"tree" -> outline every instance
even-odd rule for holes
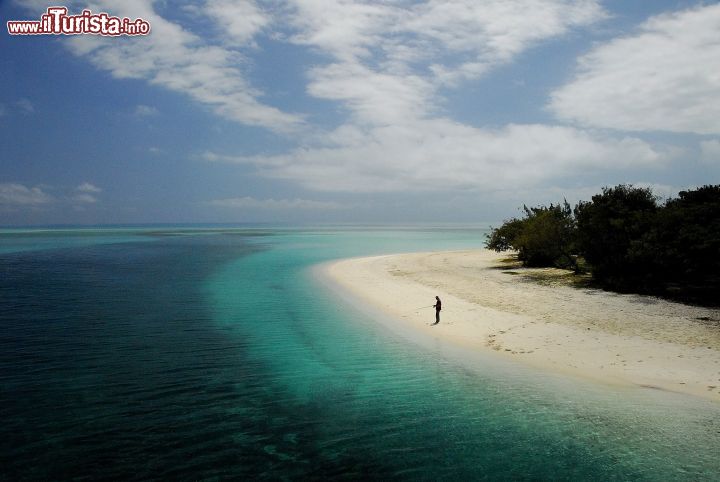
[[[642,258],[652,266],[651,273],[659,291],[664,294],[675,295],[695,301],[710,301],[720,293],[720,206],[720,185],[711,186],[707,185],[694,190],[680,192],[678,198],[668,200],[662,208],[658,210],[653,226],[631,250],[633,256]]]
[[[585,264],[590,266],[593,279],[606,288],[623,292],[650,293],[705,304],[717,305],[720,291],[720,184],[681,192],[678,197],[659,205],[651,190],[630,185],[619,185],[612,188],[606,187],[589,202],[579,202],[573,211],[566,201],[562,204],[529,208],[524,206],[524,217],[507,220],[498,228],[493,228],[486,242],[487,247],[496,251],[516,250],[524,266],[543,266],[572,267],[578,272],[578,257],[584,258]]]
[[[525,217],[521,219],[514,218],[504,222],[501,227],[492,229],[486,244],[488,248],[499,252],[513,249],[518,251],[518,258],[526,266],[540,267],[553,266],[565,268],[571,267],[577,270],[577,264],[572,252],[574,244],[574,220],[570,206],[566,201],[562,204],[529,208],[524,206]]]
[[[502,252],[514,249],[514,241],[521,233],[524,228],[525,220],[514,218],[504,221],[500,228],[491,228],[491,232],[486,241],[486,247],[497,252]]]
[[[604,187],[602,193],[594,196],[590,202],[580,202],[575,208],[575,217],[577,224],[577,245],[580,253],[592,267],[592,276],[606,286],[623,292],[647,285],[652,279],[646,256],[639,256],[638,253],[646,251],[648,247],[642,245],[643,236],[654,223],[654,217],[658,208],[656,199],[650,188],[640,188],[629,185],[619,185],[612,188]]]

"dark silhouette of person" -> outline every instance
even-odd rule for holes
[[[440,321],[441,302],[440,298],[436,295],[436,304],[432,306],[436,309],[436,320],[435,324],[438,324]]]

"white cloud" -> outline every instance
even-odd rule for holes
[[[714,4],[683,11],[652,17],[641,26],[635,35],[616,39],[597,47],[580,59],[578,73],[575,79],[553,93],[550,107],[558,117],[585,125],[632,131],[664,131],[705,134],[720,134],[720,60],[720,5]]]
[[[33,103],[29,99],[25,98],[20,98],[15,104],[21,113],[27,115],[34,113],[35,109]]]
[[[336,129],[305,140],[303,146],[280,156],[221,156],[211,152],[204,155],[206,160],[251,163],[264,175],[295,181],[309,189],[328,191],[396,191],[471,188],[495,188],[500,183],[519,182],[524,185],[556,176],[574,174],[580,169],[602,169],[611,166],[646,166],[662,162],[664,155],[638,139],[612,139],[558,126],[510,125],[498,130],[480,129],[449,120],[442,115],[440,88],[456,85],[460,80],[477,78],[500,65],[513,61],[519,54],[545,40],[608,17],[597,1],[535,0],[506,0],[441,2],[432,0],[418,3],[311,0],[289,0],[290,23],[295,30],[289,41],[329,54],[329,61],[308,71],[308,93],[314,97],[341,102],[350,114],[348,122]]]
[[[657,150],[643,141],[633,138],[614,139],[567,127],[536,125],[511,125],[496,130],[473,128],[443,118],[389,126],[364,128],[353,125],[345,125],[322,139],[323,143],[297,149],[287,154],[272,156],[223,156],[210,152],[203,154],[206,160],[253,164],[263,175],[295,181],[309,189],[324,191],[349,191],[364,192],[460,189],[501,189],[506,186],[526,187],[547,180],[614,169],[653,168],[667,161],[669,153]]]
[[[204,8],[185,9],[210,21],[231,39],[215,45],[179,25],[159,16],[150,1],[132,0],[119,5],[103,0],[99,4],[119,14],[149,19],[154,33],[147,38],[103,39],[86,36],[69,40],[75,53],[119,78],[137,78],[186,94],[228,118],[277,130],[291,130],[304,120],[260,103],[262,92],[250,86],[241,67],[245,65],[243,55],[258,48],[253,41],[261,34],[310,48],[326,56],[307,70],[307,93],[314,97],[337,102],[350,113],[342,125],[328,132],[304,133],[299,146],[280,155],[226,156],[207,151],[203,156],[206,160],[253,164],[262,175],[294,181],[312,190],[370,192],[457,189],[501,189],[503,185],[532,186],[548,180],[613,169],[653,168],[668,160],[670,154],[637,138],[606,135],[570,127],[513,124],[497,129],[480,128],[453,121],[443,111],[442,89],[455,87],[462,81],[478,78],[541,43],[608,17],[598,0],[472,0],[407,2],[403,0],[380,2],[340,0],[280,0],[263,4],[276,8],[274,16],[254,2],[234,3],[227,0],[209,0]],[[214,206],[256,208],[316,206],[318,201],[259,199],[245,197],[211,201]]]
[[[97,203],[98,199],[96,195],[103,191],[102,189],[88,182],[84,182],[75,188],[75,194],[71,196],[71,200],[76,203],[87,204],[92,204]]]
[[[720,165],[720,140],[712,139],[713,140],[702,141],[700,144],[701,151],[700,160],[705,163],[709,164]]]
[[[213,0],[208,0],[203,7],[199,8],[199,11],[204,13],[213,19],[217,24],[221,26],[223,33],[237,43],[243,45],[252,43],[254,37],[271,23],[271,17],[260,9],[253,1]]]
[[[261,33],[317,49],[330,55],[331,63],[310,70],[308,92],[313,96],[343,102],[359,122],[386,125],[401,119],[434,116],[438,101],[437,90],[444,85],[479,76],[495,66],[512,61],[517,55],[544,40],[565,34],[572,29],[589,25],[608,16],[597,0],[460,0],[453,2],[430,0],[418,3],[333,0],[282,0],[262,4],[276,11],[275,18],[254,1],[207,0],[203,6],[187,6],[183,9],[209,19],[224,33],[222,45],[218,45],[159,15],[152,0],[129,0],[122,3],[98,0],[91,7],[131,18],[142,17],[152,24],[152,35],[139,38],[107,39],[94,36],[80,36],[68,39],[70,50],[118,78],[137,78],[185,94],[201,103],[212,107],[217,114],[247,124],[261,126],[278,131],[290,131],[305,123],[302,117],[284,112],[260,102],[263,92],[251,86],[241,68],[247,65],[242,48],[254,48],[254,38]],[[280,18],[288,23],[272,31]],[[287,26],[294,30],[289,36],[284,36]],[[70,8],[81,8],[80,3],[74,1]],[[37,8],[40,2],[29,2]]]
[[[292,12],[291,23],[298,31],[291,39],[296,43],[313,46],[329,53],[342,63],[377,56],[385,69],[402,70],[419,61],[433,62],[437,71],[442,71],[442,77],[477,77],[494,65],[512,60],[516,55],[543,40],[567,33],[571,28],[585,26],[608,16],[596,0],[573,1],[569,0],[459,0],[452,2],[433,0],[415,3],[399,2],[371,2],[334,0],[288,0]]]
[[[251,197],[242,197],[240,198],[229,198],[210,201],[207,203],[213,206],[225,208],[242,209],[281,210],[331,210],[340,209],[344,206],[335,202],[327,202],[310,200],[295,198],[297,199],[266,199],[262,200]]]
[[[53,201],[53,198],[39,187],[34,187],[30,188],[18,183],[0,183],[0,205],[7,206],[37,206],[47,204]]]
[[[520,202],[530,206],[556,204],[566,200],[572,207],[580,201],[590,201],[594,195],[601,194],[604,187],[612,187],[620,183],[604,183],[589,185],[567,185],[561,186],[555,185],[534,187],[529,189],[523,189],[521,197],[515,189],[498,190],[494,193],[493,198],[500,201],[504,204],[521,200]],[[680,191],[694,188],[694,186],[677,186],[643,181],[627,182],[623,183],[642,188],[650,188],[655,195],[660,198],[661,202],[666,199],[677,196]]]
[[[308,90],[310,94],[316,97],[342,101],[354,115],[356,122],[387,125],[404,122],[408,119],[424,117],[433,105],[432,96],[433,88],[428,81],[414,75],[402,76],[376,72],[358,63],[336,63],[328,66],[315,68],[308,74],[311,80]]]
[[[28,187],[22,184],[16,183],[0,183],[0,206],[8,208],[35,208],[50,204],[65,203],[94,204],[98,201],[96,194],[102,192],[102,189],[88,182],[85,182],[72,189],[65,188],[62,193],[55,197],[46,192],[47,186]]]
[[[134,113],[136,116],[143,117],[155,116],[159,114],[158,109],[154,107],[140,104],[135,107]]]
[[[658,197],[662,201],[677,196],[679,192],[683,190],[694,189],[696,186],[676,186],[665,184],[649,182],[640,181],[638,182],[632,183],[633,186],[641,188],[650,188],[654,195]]]
[[[76,191],[83,193],[98,193],[102,192],[102,189],[88,182],[85,182],[76,187]]]
[[[91,6],[94,11],[105,11],[121,17],[142,18],[151,23],[152,35],[119,39],[85,35],[64,39],[72,52],[79,57],[86,58],[99,69],[110,72],[114,77],[122,79],[143,79],[154,85],[187,95],[194,100],[213,109],[215,113],[225,118],[245,124],[264,127],[275,131],[284,132],[295,130],[303,124],[303,119],[297,115],[286,113],[259,100],[263,92],[251,86],[241,68],[243,58],[237,43],[241,38],[246,42],[250,41],[249,35],[254,34],[258,20],[252,20],[246,36],[241,35],[240,20],[226,19],[226,27],[235,33],[235,42],[232,46],[211,44],[182,26],[159,15],[155,9],[153,0],[128,0],[124,2],[97,0]],[[209,2],[208,14],[216,20],[231,4],[222,2]],[[86,3],[70,2],[67,7],[72,11],[87,7]],[[251,0],[246,0],[245,10],[257,9]],[[38,2],[30,2],[30,7],[38,8]]]
[[[370,48],[379,45],[385,32],[389,32],[388,27],[397,23],[403,11],[390,3],[380,3],[372,4],[360,1],[326,0],[288,0],[287,3],[292,13],[288,19],[297,30],[296,34],[290,38],[293,42],[318,48],[340,59],[349,60],[359,56],[366,56],[370,54]]]
[[[232,156],[225,156],[219,155],[211,151],[206,151],[200,155],[200,158],[206,161],[212,162],[221,161],[226,161],[233,162],[235,158]]]
[[[20,98],[20,99],[7,106],[3,104],[0,104],[0,117],[6,116],[12,113],[18,113],[24,115],[29,115],[35,113],[35,108],[33,104],[29,99],[25,98]]]
[[[517,55],[544,40],[566,34],[572,28],[586,26],[607,17],[606,13],[596,1],[540,0],[493,0],[480,2],[473,0],[452,2],[433,0],[414,7],[412,14],[402,26],[419,37],[418,48],[424,48],[428,44],[441,46],[446,51],[431,67],[440,82],[452,84],[464,78],[478,78],[496,65],[512,61]],[[460,55],[461,60],[455,64],[446,64],[447,52]]]
[[[433,116],[440,101],[438,91],[441,87],[454,85],[461,80],[478,78],[497,66],[510,62],[521,53],[544,40],[565,34],[572,28],[586,26],[607,17],[606,13],[597,1],[541,0],[490,0],[481,2],[466,0],[451,2],[431,1],[409,4],[401,2],[369,3],[359,1],[323,0],[290,0],[290,23],[297,31],[289,40],[295,43],[312,47],[330,55],[332,61],[326,65],[313,68],[309,73],[308,92],[315,97],[342,101],[359,122],[386,125],[403,119]]]

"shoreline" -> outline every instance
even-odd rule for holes
[[[503,255],[487,250],[473,250],[401,254],[345,259],[321,265],[318,269],[320,275],[349,297],[359,301],[360,309],[377,314],[380,322],[472,352],[493,355],[544,371],[581,378],[606,385],[655,389],[691,395],[720,403],[720,325],[709,325],[701,319],[720,320],[720,310],[686,305],[647,296],[617,294],[600,290],[565,286],[549,286],[529,280],[502,262]],[[434,310],[430,307],[437,294],[443,301],[440,324],[434,326]]]

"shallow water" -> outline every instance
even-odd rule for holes
[[[325,288],[312,274],[313,265],[334,258],[392,252],[476,247],[482,245],[482,231],[466,229],[195,230],[162,228],[91,233],[44,232],[38,242],[30,232],[9,242],[6,232],[0,233],[0,245],[14,247],[0,257],[0,418],[0,465],[3,479],[121,478],[126,479],[168,478],[201,479],[218,477],[293,478],[474,479],[713,480],[720,474],[720,406],[709,402],[651,390],[613,389],[538,372],[479,354],[471,363],[448,347],[410,339],[393,331]]]

